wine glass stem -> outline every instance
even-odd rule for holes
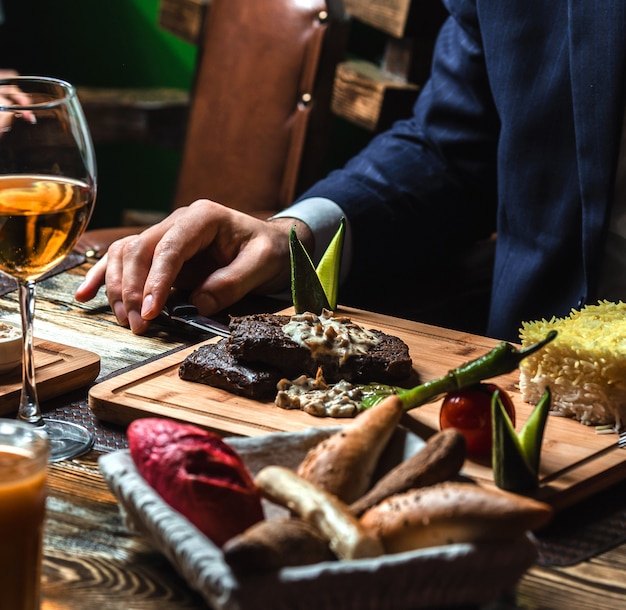
[[[33,424],[42,425],[43,421],[38,401],[35,378],[35,369],[33,343],[33,326],[35,307],[35,281],[29,280],[19,280],[19,301],[23,335],[22,389],[18,414],[17,418]]]

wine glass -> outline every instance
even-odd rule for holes
[[[17,280],[23,337],[22,386],[17,418],[43,428],[50,441],[50,461],[57,461],[83,453],[93,446],[94,437],[89,430],[76,424],[42,417],[37,395],[33,346],[33,328],[36,280],[63,260],[70,252],[87,226],[92,212],[96,191],[96,163],[90,135],[74,86],[52,77],[26,77],[0,78],[0,272]]]

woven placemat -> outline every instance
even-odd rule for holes
[[[94,449],[105,452],[109,452],[127,448],[128,446],[124,427],[115,425],[96,418],[89,406],[87,398],[83,398],[85,390],[80,391],[78,400],[71,401],[71,395],[48,404],[45,414],[47,417],[56,418],[81,424],[93,432],[95,438],[94,443]],[[101,382],[114,377],[180,350],[185,349],[188,345],[182,345],[159,355],[148,358],[140,363],[121,368],[99,380]]]
[[[86,261],[86,257],[82,254],[72,252],[58,265],[41,277],[40,281],[66,271],[82,264]],[[0,296],[5,295],[17,289],[17,281],[5,275],[0,273]]]
[[[626,542],[626,481],[625,481],[596,494],[572,507],[557,514],[551,525],[536,536],[539,547],[539,564],[545,566],[567,566],[579,563]]]
[[[126,449],[128,446],[124,428],[115,426],[99,420],[94,416],[88,404],[86,399],[59,406],[50,410],[46,410],[45,415],[47,417],[73,422],[82,425],[94,433],[94,449],[104,452],[110,452],[122,449]]]

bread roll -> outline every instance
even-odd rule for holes
[[[360,521],[351,513],[348,507],[335,496],[304,479],[290,469],[280,466],[266,466],[256,474],[255,483],[267,498],[288,508],[298,516],[314,525],[326,539],[332,552],[340,559],[355,559],[380,556],[383,552],[383,548],[377,537],[369,530],[361,525]]]
[[[403,403],[397,395],[390,395],[369,409],[362,412],[338,431],[309,450],[297,470],[298,475],[346,503],[354,502],[368,490],[379,459],[401,418],[404,412]]]
[[[299,566],[337,559],[328,546],[328,542],[312,524],[300,518],[283,517],[274,519],[259,521],[242,533],[228,540],[223,548],[225,561],[239,574],[251,574],[277,570],[287,566]]]
[[[379,537],[387,554],[446,544],[514,538],[527,531],[541,528],[549,522],[552,516],[552,508],[545,503],[511,493],[488,489],[471,483],[457,482],[447,482],[411,491],[390,497],[367,511],[361,518],[361,523]]]
[[[445,481],[455,476],[463,465],[466,455],[466,444],[464,436],[457,430],[452,427],[438,432],[429,438],[424,447],[413,455],[396,466],[387,473],[363,496],[351,504],[350,508],[355,515],[360,516],[373,506],[393,495],[415,488],[424,487]]]

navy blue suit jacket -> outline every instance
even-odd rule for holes
[[[395,289],[420,293],[419,271],[468,241],[495,230],[498,234],[488,335],[516,340],[521,321],[567,314],[571,308],[596,298],[595,288],[611,199],[625,102],[626,4],[621,0],[443,0],[451,15],[442,28],[436,46],[431,77],[417,100],[412,117],[376,138],[342,170],[335,171],[304,195],[329,197],[341,206],[355,231],[353,266],[355,277],[383,277],[399,265],[404,278],[415,280]]]

